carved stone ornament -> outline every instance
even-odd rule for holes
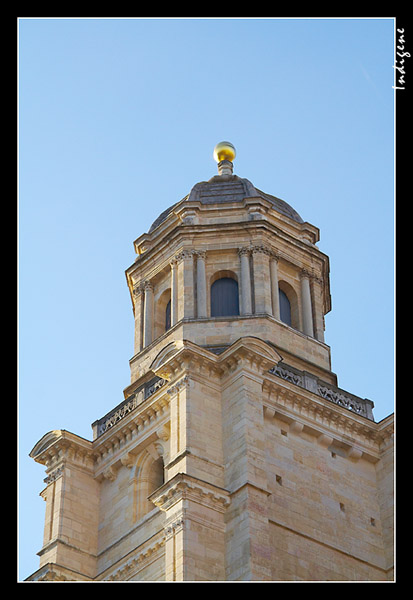
[[[58,478],[62,476],[64,469],[64,465],[62,465],[56,469],[49,474],[44,480],[44,482],[48,485],[53,482],[57,480]]]
[[[193,259],[194,250],[183,250],[175,256],[175,259],[178,263],[186,259]]]

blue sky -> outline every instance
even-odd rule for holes
[[[319,249],[330,257],[332,310],[326,317],[325,340],[331,346],[332,366],[341,388],[374,401],[376,422],[393,412],[394,328],[394,19],[21,19],[19,23],[19,472],[20,512],[19,576],[22,580],[38,568],[42,542],[45,504],[38,494],[43,488],[44,468],[27,457],[34,444],[48,431],[63,428],[91,440],[91,423],[122,401],[122,391],[129,383],[129,360],[133,354],[133,313],[124,271],[135,259],[133,243],[164,209],[184,197],[196,182],[206,180],[217,173],[212,154],[216,142],[229,139],[238,149],[233,171],[264,191],[288,201],[303,218],[320,228]]]

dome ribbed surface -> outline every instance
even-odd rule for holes
[[[260,197],[270,202],[273,206],[275,210],[295,221],[300,223],[304,222],[300,215],[286,202],[272,195],[265,193],[254,187],[252,183],[248,180],[235,175],[227,176],[218,175],[213,177],[208,181],[202,182],[195,184],[190,193],[179,202],[174,204],[160,214],[158,218],[154,221],[149,231],[149,234],[160,225],[168,216],[175,207],[183,201],[198,201],[205,205],[225,203],[241,202],[248,197]]]

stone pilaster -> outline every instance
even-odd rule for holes
[[[96,563],[98,532],[99,498],[99,483],[93,478],[94,459],[91,442],[64,431],[55,431],[45,435],[31,452],[30,456],[47,467],[46,487],[40,494],[46,502],[46,513],[43,546],[39,553],[40,559],[40,567],[53,563],[92,579],[96,574]]]
[[[179,473],[150,496],[151,501],[165,513],[165,581],[225,581],[225,564],[223,560],[225,553],[225,524],[224,515],[230,500],[228,492],[223,489],[184,473]]]
[[[153,286],[148,280],[144,285],[144,319],[143,338],[143,342],[144,348],[153,342],[153,315],[154,311],[153,300]]]
[[[317,340],[324,342],[324,314],[323,291],[323,284],[322,279],[314,276],[311,279],[313,292],[314,306],[314,333]]]
[[[135,321],[134,340],[134,350],[135,354],[141,351],[143,347],[143,328],[144,306],[144,290],[143,286],[140,282],[139,284],[135,286],[133,290],[134,306],[134,317]]]
[[[170,264],[171,268],[171,326],[175,325],[178,320],[178,288],[177,265],[177,260],[173,259]]]
[[[250,250],[244,247],[239,249],[240,263],[240,272],[241,300],[241,304],[240,311],[241,315],[248,315],[252,314],[251,289],[250,262]]]
[[[272,314],[271,290],[270,269],[269,265],[270,253],[268,249],[261,245],[252,247],[254,286],[255,300],[255,314]]]
[[[178,321],[184,318],[193,318],[195,310],[194,301],[194,268],[193,251],[189,250],[184,250],[175,257],[177,262],[178,274],[177,272],[179,302],[178,307]]]
[[[270,258],[270,270],[271,284],[272,306],[272,313],[275,318],[279,320],[280,318],[279,288],[278,279],[278,258],[273,252]]]
[[[303,332],[307,335],[313,337],[314,335],[313,323],[312,304],[310,285],[310,274],[306,270],[302,270],[300,275],[301,277],[301,296],[302,314],[302,318]]]
[[[207,317],[207,301],[206,280],[205,263],[206,255],[206,251],[196,251],[195,253],[197,257],[196,275],[197,279],[197,317],[202,318]]]

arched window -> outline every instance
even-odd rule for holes
[[[166,306],[165,313],[165,331],[167,331],[171,326],[171,301],[170,299]]]
[[[280,316],[281,321],[285,323],[290,326],[292,325],[291,316],[291,307],[290,302],[287,296],[283,290],[279,289]]]
[[[154,299],[153,331],[153,338],[154,340],[165,333],[172,326],[171,317],[171,289],[169,288],[154,294]]]
[[[239,315],[239,307],[238,284],[236,280],[229,277],[222,277],[214,282],[211,287],[211,316],[235,316]]]

